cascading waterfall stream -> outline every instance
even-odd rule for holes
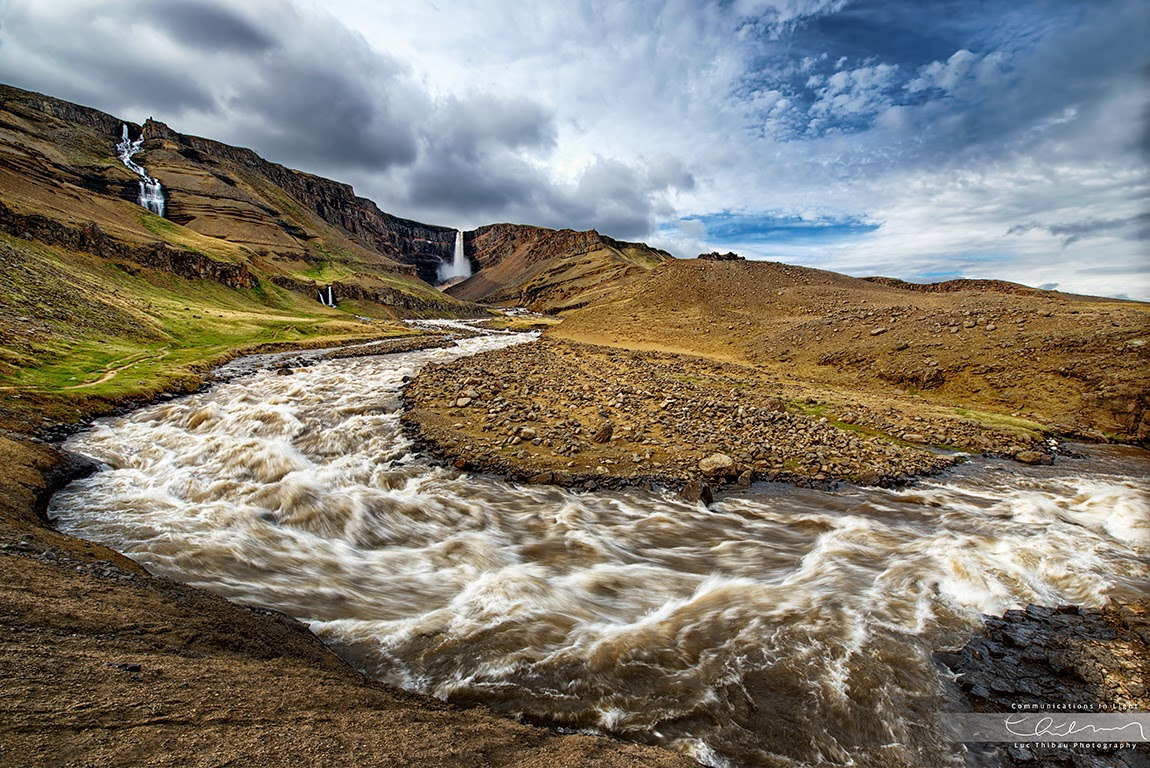
[[[465,279],[471,276],[472,272],[470,263],[465,254],[464,241],[464,235],[462,231],[457,231],[455,239],[454,256],[451,262],[444,261],[440,263],[438,270],[438,276],[440,283]]]
[[[325,362],[280,377],[270,368],[202,392],[98,422],[66,445],[109,465],[53,497],[50,513],[62,530],[115,547],[158,573],[300,618],[331,647],[372,677],[426,693],[570,728],[660,744],[724,768],[827,764],[882,768],[963,765],[961,749],[939,736],[938,713],[947,709],[932,652],[967,642],[979,616],[1033,603],[1099,606],[1110,597],[1135,597],[1147,590],[1150,510],[1143,489],[1146,454],[1102,447],[1044,468],[980,459],[909,489],[851,488],[829,492],[764,484],[724,497],[709,510],[666,494],[638,491],[575,493],[554,487],[522,486],[434,465],[414,453],[399,423],[401,387],[421,367],[533,337],[506,334],[465,339],[455,348]]]
[[[145,168],[134,162],[133,157],[141,151],[144,141],[143,135],[135,141],[131,140],[128,126],[123,124],[122,140],[116,146],[119,158],[129,170],[137,174],[140,178],[139,186],[140,190],[138,200],[139,205],[160,216],[164,216],[165,206],[165,199],[161,183],[148,175]]]

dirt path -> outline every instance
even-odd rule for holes
[[[72,390],[93,387],[106,382],[110,380],[124,370],[143,362],[159,360],[166,357],[170,354],[170,350],[166,349],[158,355],[145,356],[129,360],[128,362],[108,368],[100,378],[91,382],[63,387],[63,389]]]

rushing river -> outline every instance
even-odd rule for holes
[[[50,510],[62,530],[115,547],[157,573],[299,617],[344,657],[373,677],[452,700],[481,703],[528,720],[669,746],[713,766],[961,766],[962,755],[938,735],[937,713],[953,707],[931,652],[967,642],[979,615],[1033,603],[1093,605],[1146,592],[1150,535],[1145,452],[1089,448],[1090,458],[1062,458],[1051,468],[980,459],[905,491],[851,488],[827,493],[765,484],[721,497],[711,510],[650,492],[573,493],[550,487],[524,487],[431,465],[412,451],[399,426],[400,387],[423,365],[514,343],[524,337],[505,335],[463,340],[457,348],[319,363],[286,377],[267,370],[119,418],[105,419],[67,445],[109,465],[55,496]]]

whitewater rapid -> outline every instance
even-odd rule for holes
[[[108,468],[56,494],[49,511],[62,530],[115,547],[157,573],[298,617],[345,658],[374,678],[456,701],[477,702],[534,722],[661,744],[713,766],[795,766],[821,762],[862,766],[962,765],[962,755],[938,735],[938,713],[952,707],[932,652],[967,642],[979,615],[1035,603],[1101,606],[1109,597],[1132,597],[1146,592],[1150,533],[1143,453],[1105,448],[1043,468],[982,459],[907,490],[854,489],[826,492],[763,484],[721,498],[712,510],[653,492],[575,493],[552,487],[516,487],[501,480],[436,466],[414,452],[399,425],[401,383],[424,365],[514,343],[525,336],[504,334],[463,340],[454,348],[320,363],[285,376],[267,370],[122,417],[101,420],[66,446],[101,460]]]

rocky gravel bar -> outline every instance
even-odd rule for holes
[[[659,484],[681,488],[691,500],[708,497],[712,489],[766,480],[823,488],[843,481],[865,485],[896,486],[944,470],[974,454],[993,453],[1032,463],[1051,463],[1054,454],[1042,434],[996,427],[912,402],[882,401],[779,383],[755,368],[670,353],[622,350],[545,338],[534,342],[427,367],[406,387],[404,424],[418,445],[459,468],[501,473],[516,481],[596,488]]]

